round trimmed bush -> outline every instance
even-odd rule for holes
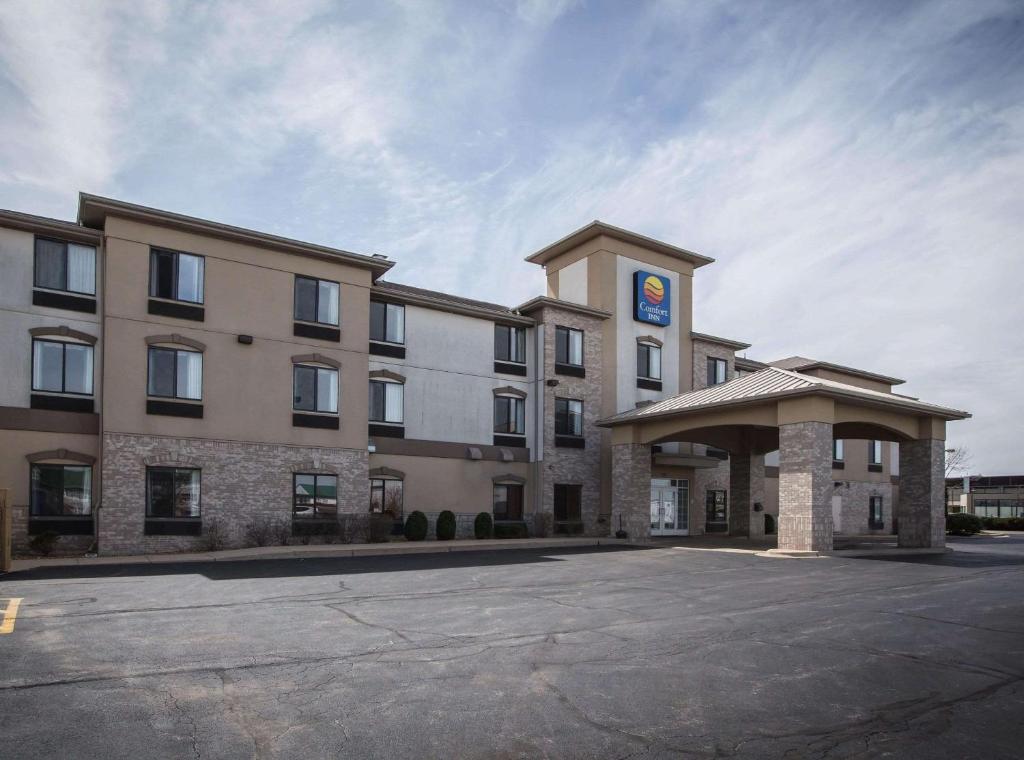
[[[982,519],[975,515],[964,513],[955,513],[947,516],[946,523],[947,532],[953,535],[965,536],[979,533],[983,529]]]
[[[476,517],[474,523],[474,534],[477,539],[488,539],[492,536],[493,522],[491,514],[486,512],[480,512]]]
[[[412,541],[421,541],[426,538],[429,527],[428,519],[424,513],[418,510],[411,512],[406,520],[404,528],[404,534],[407,540]]]
[[[454,539],[457,531],[457,523],[456,518],[453,512],[449,510],[444,510],[439,514],[436,524],[436,536],[438,540],[450,540]]]

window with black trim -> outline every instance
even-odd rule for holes
[[[883,497],[879,496],[871,496],[869,499],[869,529],[880,529],[884,528],[883,506]]]
[[[300,275],[296,275],[294,286],[294,316],[295,320],[332,326],[336,327],[339,323],[340,293],[339,283]]]
[[[833,439],[833,460],[836,462],[840,462],[844,461],[844,443],[843,439]]]
[[[724,383],[728,380],[728,363],[725,359],[708,357],[707,362],[707,385],[711,386]]]
[[[560,326],[555,327],[555,363],[576,367],[582,367],[584,362],[583,355],[583,331],[576,329]]]
[[[404,387],[401,383],[376,380],[369,380],[369,421],[374,422],[402,424],[404,420]]]
[[[151,346],[148,351],[148,371],[147,394],[152,397],[197,401],[202,399],[203,356],[201,352],[191,350]]]
[[[146,473],[147,481],[146,518],[163,518],[196,519],[201,517],[200,498],[200,472],[199,468],[147,467]]]
[[[32,517],[50,517],[87,516],[91,515],[91,493],[92,467],[85,465],[72,465],[35,463],[31,465],[30,476],[30,513]]]
[[[370,478],[370,513],[389,513],[396,519],[401,519],[403,515],[404,483],[401,479],[383,478]]]
[[[405,345],[405,310],[403,305],[376,301],[370,301],[370,340],[395,344]]]
[[[581,437],[583,433],[583,401],[556,397],[555,402],[555,435]]]
[[[335,518],[337,514],[337,476],[322,474],[307,474],[295,473],[293,477],[293,519],[314,519]]]
[[[42,288],[90,296],[94,296],[96,291],[96,248],[92,246],[40,237],[36,237],[34,247],[34,287]]]
[[[494,433],[498,434],[519,435],[525,435],[525,399],[512,396],[494,396]]]
[[[882,441],[878,440],[869,441],[869,460],[868,458],[869,465],[875,465],[882,466]]]
[[[90,345],[35,338],[33,342],[32,361],[32,391],[90,396],[93,394],[93,366],[94,348]]]
[[[524,490],[522,484],[508,483],[496,483],[493,488],[493,501],[492,516],[495,521],[521,521],[523,517],[523,494]]]
[[[662,380],[661,367],[661,347],[647,343],[637,343],[637,375],[639,379],[656,380]]]
[[[293,367],[293,410],[298,411],[337,414],[338,410],[339,381],[337,368],[296,364]]]
[[[526,329],[522,327],[509,326],[495,324],[495,360],[518,363],[526,363]]]
[[[553,507],[555,523],[578,523],[582,521],[582,486],[574,484],[554,484],[554,503]]]
[[[151,248],[150,257],[150,284],[149,293],[150,297],[198,304],[204,304],[204,289],[205,257],[198,255],[156,248]]]

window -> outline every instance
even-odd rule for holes
[[[35,242],[34,271],[34,283],[36,287],[95,296],[96,274],[96,247],[36,237]]]
[[[370,306],[370,340],[399,344],[405,344],[405,331],[404,306],[390,303],[371,301]]]
[[[882,442],[875,440],[869,442],[869,464],[876,465],[882,465]]]
[[[523,517],[523,486],[519,484],[495,484],[493,490],[493,520],[498,521],[521,521]]]
[[[844,461],[844,441],[841,439],[835,439],[833,442],[833,461]]]
[[[566,327],[556,326],[555,331],[555,363],[573,366],[583,366],[583,331]]]
[[[581,437],[583,433],[583,402],[578,400],[555,398],[555,435],[560,435]]]
[[[191,468],[147,467],[147,489],[146,518],[200,518],[200,470]]]
[[[526,328],[501,325],[495,325],[495,359],[499,361],[506,361],[520,363],[526,363]]]
[[[148,386],[147,391],[149,396],[190,400],[202,400],[202,356],[201,352],[179,349],[150,347],[148,359]]]
[[[93,391],[93,347],[89,345],[70,343],[39,339],[34,339],[33,343],[32,366],[32,391],[92,395]]]
[[[707,385],[710,386],[723,383],[727,381],[728,364],[726,360],[718,358],[709,357],[707,360]]]
[[[869,529],[882,529],[884,526],[883,511],[883,500],[881,496],[871,496],[869,500]]]
[[[661,348],[651,344],[639,343],[637,347],[637,376],[642,379],[661,380]]]
[[[315,412],[336,414],[338,410],[338,370],[334,368],[295,364],[293,368],[293,409],[297,411]]]
[[[294,320],[317,323],[334,326],[339,325],[339,283],[296,275],[294,289]]]
[[[554,484],[554,519],[555,523],[582,522],[581,505],[582,485]]]
[[[33,517],[68,516],[87,516],[91,514],[91,467],[53,464],[33,464],[31,467],[30,512]]]
[[[191,254],[153,248],[150,257],[150,297],[181,301],[199,304],[204,303],[204,277],[205,261],[204,257]]]
[[[394,423],[401,424],[404,420],[404,387],[401,383],[370,380],[369,385],[369,421],[374,422]]]
[[[494,432],[500,434],[525,435],[525,399],[517,397],[505,396],[495,396],[494,401]]]
[[[403,480],[393,479],[375,478],[370,480],[370,513],[391,513],[394,518],[399,519],[403,516],[404,486]]]
[[[300,519],[334,518],[337,514],[337,475],[293,474],[293,518]]]

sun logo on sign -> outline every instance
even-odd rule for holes
[[[643,292],[645,297],[648,302],[654,305],[660,304],[664,298],[664,287],[660,279],[652,275],[646,278],[643,285]]]

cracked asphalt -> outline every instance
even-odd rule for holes
[[[13,634],[0,636],[0,757],[13,758],[522,757],[802,757],[1020,758],[1024,727],[1024,535],[953,540],[956,551],[941,557],[791,560],[675,548],[477,552],[398,557],[47,569],[14,574],[0,579],[0,597],[24,597]]]

